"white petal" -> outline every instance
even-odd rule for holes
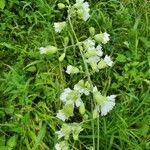
[[[76,102],[76,107],[78,107],[83,103],[81,99],[80,98],[77,100],[76,100],[75,104]]]
[[[107,100],[101,107],[101,116],[103,116],[107,115],[108,112],[112,110],[115,105],[115,99],[116,95],[110,95],[112,96],[107,96]]]
[[[61,93],[60,98],[61,101],[66,102],[67,101],[67,97],[68,95],[72,90],[69,88],[65,88],[67,89],[63,89],[65,90]]]
[[[68,119],[65,115],[60,109],[56,116],[58,118],[63,121],[66,121],[64,120]]]
[[[96,47],[97,53],[97,54],[100,58],[103,54],[102,47],[99,45]]]
[[[64,136],[64,134],[62,130],[54,132],[57,134],[58,134],[58,139],[59,139]]]
[[[96,56],[91,56],[93,57],[89,57],[87,60],[88,63],[98,63],[100,61],[100,57]]]
[[[109,36],[111,36],[106,32],[103,33],[104,38],[103,36],[104,40],[103,38],[104,42],[105,43],[106,43],[110,40]]]
[[[40,54],[46,54],[47,52],[47,48],[41,47],[38,49],[40,50]]]
[[[69,65],[67,67],[66,73],[70,74],[72,69],[72,67],[73,66]]]
[[[98,91],[97,87],[95,85],[93,88],[93,93]]]
[[[62,150],[60,146],[61,145],[57,143],[55,146],[55,149],[58,150]]]
[[[106,55],[104,59],[104,61],[105,61],[107,65],[111,67],[113,64],[113,62],[110,56]]]

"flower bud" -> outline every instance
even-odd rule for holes
[[[56,49],[58,48],[50,45],[46,47],[47,51],[47,53],[52,54],[56,53],[58,49]]]
[[[79,73],[79,69],[76,67],[70,65],[68,66],[67,67],[66,73],[67,72],[69,74],[75,74]]]
[[[63,61],[65,57],[65,53],[64,53],[59,57],[59,61],[62,62]]]
[[[105,44],[110,40],[109,36],[110,36],[108,33],[104,32],[105,33],[96,34],[94,37],[94,38],[98,43],[102,43]]]
[[[64,43],[66,47],[67,46],[69,42],[69,37],[65,37],[64,39]]]
[[[83,117],[84,120],[87,120],[88,119],[88,115],[86,114],[84,114]]]
[[[89,30],[91,36],[94,36],[95,34],[95,28],[94,27],[90,27]]]
[[[85,107],[84,103],[82,103],[79,108],[79,111],[82,116],[85,112]]]
[[[97,41],[95,42],[102,43],[103,43],[103,34],[96,34],[94,37],[94,39]]]
[[[57,5],[59,9],[64,9],[65,7],[66,6],[62,3],[58,3]]]

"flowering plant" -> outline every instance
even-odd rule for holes
[[[66,73],[70,75],[80,74],[84,74],[87,78],[82,79],[76,83],[72,89],[69,87],[65,88],[60,95],[60,100],[62,103],[62,109],[58,110],[56,117],[61,120],[61,129],[55,133],[58,138],[58,142],[55,146],[55,150],[68,150],[70,146],[69,145],[69,139],[72,135],[74,141],[78,140],[79,133],[84,130],[83,126],[86,121],[91,121],[93,126],[93,120],[99,118],[99,113],[103,116],[107,115],[111,111],[115,105],[115,101],[116,95],[107,96],[98,90],[97,86],[92,83],[91,77],[91,73],[100,72],[100,70],[108,67],[112,67],[114,63],[113,62],[110,56],[106,55],[104,57],[103,45],[108,43],[110,39],[110,35],[106,32],[103,33],[101,32],[97,34],[95,32],[95,28],[93,27],[89,28],[90,36],[82,41],[79,41],[75,30],[73,25],[72,20],[76,19],[86,21],[90,18],[90,10],[89,3],[82,0],[76,0],[76,4],[70,4],[69,0],[66,0],[66,3],[58,3],[58,9],[62,10],[63,9],[67,9],[67,16],[66,21],[58,22],[54,22],[54,30],[57,34],[61,34],[65,28],[70,28],[73,36],[76,42],[74,46],[76,46],[76,49],[79,49],[79,53],[81,56],[84,66],[85,70],[81,70],[80,66],[74,66],[74,64],[69,64],[66,68]],[[54,46],[50,45],[48,46],[39,48],[41,54],[49,54],[47,53],[53,54],[59,52],[59,48]],[[67,43],[64,46],[64,51],[59,58],[60,63],[65,59],[66,55],[66,50],[69,43],[69,38],[64,37],[64,41]],[[93,97],[91,99],[91,110],[90,110],[93,115],[89,116],[87,112],[86,106],[84,100],[89,97]],[[77,109],[84,121],[78,122],[70,122],[73,120],[70,118],[74,117],[76,111]],[[93,129],[93,149],[95,149],[94,126]],[[98,143],[99,143],[99,134],[97,139]],[[99,144],[97,145],[97,149],[99,149]]]

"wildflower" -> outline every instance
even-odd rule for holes
[[[39,50],[40,50],[40,54],[46,54],[47,52],[47,48],[43,47],[40,47]]]
[[[65,90],[62,92],[60,96],[60,99],[62,102],[66,102],[67,100],[67,98],[68,94],[72,92],[73,91],[69,88],[65,88],[67,89],[63,89]]]
[[[93,70],[96,70],[97,68],[97,64],[100,60],[100,59],[103,54],[102,48],[101,45],[97,45],[99,46],[95,47],[95,41],[90,38],[89,38],[82,43],[84,43],[85,51],[86,49],[85,57],[87,57],[87,63],[91,64],[91,68],[92,66]]]
[[[102,48],[101,45],[98,45],[96,48],[97,51],[96,52],[97,56],[101,57],[103,54]]]
[[[113,60],[112,62],[111,57],[106,55],[104,59],[104,61],[105,61],[107,65],[111,67],[113,64]]]
[[[96,41],[92,40],[92,38],[89,38],[87,39],[83,42],[84,46],[87,51],[91,49],[95,48],[95,42]]]
[[[98,34],[97,33],[94,37],[94,38],[98,43],[102,43],[105,44],[110,40],[109,36],[111,36],[106,32]]]
[[[55,149],[57,150],[61,150],[63,149],[59,146],[61,145],[57,143],[55,146]]]
[[[80,71],[79,70],[78,68],[71,65],[68,65],[67,68],[66,73],[71,74],[76,74]]]
[[[40,54],[48,54],[46,53],[52,54],[56,53],[58,49],[56,48],[58,47],[56,47],[49,45],[45,47],[41,47],[39,48]]]
[[[81,131],[83,131],[83,130],[80,124],[76,123],[72,123],[72,130],[73,138],[74,140],[78,140],[78,137]]]
[[[112,110],[115,105],[115,101],[116,95],[109,95],[111,96],[107,96],[107,101],[103,104],[101,106],[101,116],[103,116],[107,115],[108,112]]]
[[[98,64],[98,68],[101,69],[106,68],[108,66],[112,67],[113,63],[113,62],[110,56],[106,55],[105,58],[100,60]]]
[[[79,91],[79,93],[87,95],[89,95],[90,89],[90,85],[87,81],[85,84],[83,80],[81,80],[75,85],[74,86],[74,90]]]
[[[90,16],[89,11],[90,11],[89,7],[89,3],[88,2],[84,2],[84,0],[76,0],[76,2],[72,7],[70,11],[70,15],[72,16],[76,16],[76,13],[80,20],[81,19],[85,21],[87,21]]]
[[[59,131],[54,132],[58,135],[58,139],[59,139],[63,137],[66,139],[64,140],[68,140],[69,138],[69,136],[71,132],[72,128],[70,124],[63,124],[61,130]]]
[[[61,141],[61,142],[56,144],[55,147],[56,150],[68,150],[69,149],[68,142],[66,141]]]
[[[55,22],[54,24],[55,32],[56,32],[60,33],[66,26],[66,22],[65,21],[63,22]]]
[[[60,109],[56,116],[58,118],[63,121],[67,120],[69,118],[64,114],[65,113],[61,110]]]
[[[69,104],[73,105],[73,108],[75,103],[76,107],[79,107],[81,105],[82,101],[80,97],[81,95],[79,91],[75,90],[71,90],[70,88],[68,88],[64,89],[65,90],[61,93],[60,97],[60,100],[64,102],[67,106]]]
[[[111,36],[106,32],[104,32],[103,35],[103,43],[105,44],[110,40],[109,36]]]

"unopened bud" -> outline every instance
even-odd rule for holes
[[[66,6],[62,3],[58,3],[57,5],[59,9],[64,9],[65,7]]]
[[[82,116],[85,112],[85,107],[84,103],[82,103],[79,108],[79,111]]]
[[[59,57],[59,61],[62,62],[63,61],[65,57],[65,53],[64,53]]]
[[[64,41],[65,46],[67,46],[69,42],[69,38],[67,36],[66,38],[65,36]]]
[[[89,30],[91,36],[94,36],[95,34],[95,28],[94,27],[90,27]]]

